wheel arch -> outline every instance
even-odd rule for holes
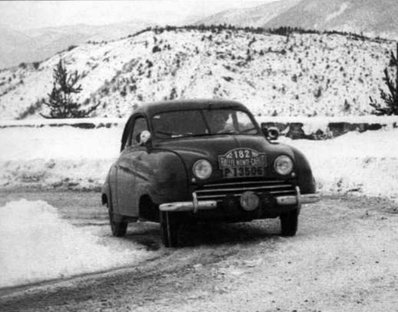
[[[101,192],[101,201],[102,205],[107,205],[107,204],[111,203],[111,194],[109,180],[109,172],[106,178],[106,179],[106,180],[102,187]]]
[[[101,197],[101,201],[102,205],[107,205],[108,203],[108,195],[104,193],[102,193]]]
[[[296,166],[296,171],[298,179],[298,184],[300,188],[301,193],[304,194],[309,194],[314,193],[316,192],[316,188],[315,179],[314,179],[310,164],[306,157],[302,152],[295,148],[292,148],[294,152],[297,168]]]
[[[159,222],[159,212],[158,207],[153,201],[151,197],[148,193],[147,193],[140,195],[138,207],[139,209],[139,218],[142,219],[149,220],[147,221]]]

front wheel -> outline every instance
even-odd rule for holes
[[[281,224],[281,235],[284,236],[295,236],[298,226],[298,209],[295,209],[295,210],[285,213],[280,216]]]
[[[165,247],[177,247],[178,245],[178,234],[180,226],[180,225],[178,221],[177,214],[172,212],[166,212],[160,211],[160,221],[161,233],[162,243],[163,243]]]
[[[119,219],[114,213],[112,208],[108,203],[108,210],[109,218],[112,234],[112,235],[118,237],[122,237],[126,235],[128,223],[122,220],[117,220],[122,218],[119,217]]]

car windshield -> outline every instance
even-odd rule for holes
[[[206,110],[183,110],[160,113],[153,116],[152,121],[154,135],[159,138],[175,138],[191,136],[220,135],[218,134],[250,134],[248,135],[258,134],[258,130],[249,115],[243,111],[232,109],[210,109]]]

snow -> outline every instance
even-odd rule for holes
[[[25,128],[10,128],[2,129],[0,133],[0,142],[2,142],[4,149],[0,156],[0,160],[18,160],[23,161],[37,159],[41,159],[48,160],[52,159],[61,160],[78,160],[87,158],[91,160],[100,159],[108,159],[117,156],[120,146],[119,146],[122,130],[121,126],[109,129],[105,128],[95,129],[82,129],[66,127],[58,127],[46,128],[44,127],[35,129]]]
[[[332,13],[326,16],[326,17],[325,21],[328,22],[333,19],[344,13],[344,11],[346,11],[349,6],[349,3],[342,3],[338,11]]]
[[[104,242],[96,235],[85,229],[74,226],[67,221],[61,218],[56,209],[43,201],[33,201],[21,200],[10,202],[0,208],[0,266],[2,270],[0,277],[0,288],[36,282],[51,279],[68,277],[79,274],[93,272],[133,264],[151,255],[151,253],[143,250],[138,246],[131,242],[128,249],[121,245],[120,241]]]
[[[370,196],[384,196],[394,200],[398,200],[398,190],[396,187],[398,180],[398,146],[397,141],[398,129],[392,129],[388,130],[370,131],[364,133],[352,132],[331,140],[323,141],[297,140],[291,140],[287,138],[282,138],[279,140],[296,147],[306,155],[311,165],[317,184],[319,190],[325,194],[332,194],[353,192]]]
[[[25,128],[26,127],[6,128],[0,130],[0,141],[2,148],[0,155],[0,186],[34,185],[45,188],[64,186],[91,189],[101,186],[110,166],[118,155],[120,148],[120,140],[123,128],[119,126],[109,128],[83,129],[66,126],[59,127]]]

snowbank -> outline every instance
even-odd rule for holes
[[[6,120],[0,120],[0,128],[31,127],[38,128],[47,126],[54,127],[71,126],[79,128],[89,128],[87,129],[104,127],[108,128],[113,126],[124,125],[127,120],[126,118],[80,118],[58,119],[53,119],[35,118],[37,119],[13,120],[12,119]]]
[[[351,132],[364,132],[369,130],[374,131],[374,130],[398,128],[398,116],[380,116],[370,115],[359,117],[352,116],[342,117],[313,117],[309,118],[303,117],[287,117],[283,118],[279,117],[269,117],[263,116],[257,117],[258,121],[265,123],[267,127],[277,127],[282,135],[286,136],[293,139],[308,139],[321,140],[333,138]]]
[[[24,284],[57,278],[73,276],[78,274],[98,271],[129,264],[133,264],[149,256],[151,253],[143,250],[129,241],[129,248],[121,247],[119,241],[115,240],[110,243],[101,242],[100,238],[85,230],[75,227],[59,216],[56,209],[45,202],[41,201],[30,202],[25,200],[11,202],[0,208],[0,265],[2,272],[0,276],[0,288],[4,287]]]
[[[280,140],[301,150],[308,158],[313,170],[320,191],[324,193],[341,193],[354,192],[371,196],[385,196],[398,201],[398,190],[396,186],[398,182],[398,145],[397,141],[398,129],[391,129],[389,130],[370,131],[363,133],[352,132],[331,140],[321,141],[299,140],[293,140],[286,138],[281,138]]]
[[[33,128],[17,127],[0,129],[0,144],[2,148],[0,155],[0,186],[31,186],[49,188],[55,187],[78,188],[87,188],[91,189],[100,187],[111,164],[118,155],[120,148],[120,139],[123,128],[119,127],[92,129],[84,129],[69,127],[51,127]]]

